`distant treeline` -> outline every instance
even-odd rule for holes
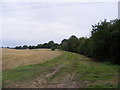
[[[32,45],[27,46],[27,45],[20,46],[16,46],[15,49],[38,49],[42,48],[47,49],[53,49],[51,50],[59,49],[59,44],[55,43],[53,42],[55,41],[49,41],[48,43],[40,44],[39,44],[35,46],[36,45],[30,46]]]
[[[52,41],[51,41],[47,43],[41,44],[36,45],[38,46],[30,46],[32,45],[28,46],[26,45],[22,46],[18,46],[14,48],[17,49],[29,49],[46,48],[50,48],[54,50],[57,49],[59,49],[72,52],[79,53],[85,55],[89,57],[91,57],[98,61],[108,61],[113,63],[114,64],[120,64],[120,60],[119,62],[120,56],[120,20],[115,19],[117,20],[112,20],[109,22],[107,22],[107,20],[102,21],[94,25],[92,25],[92,27],[91,36],[88,38],[83,37],[79,38],[75,37],[77,36],[72,35],[69,39],[65,39],[59,44],[55,43]]]

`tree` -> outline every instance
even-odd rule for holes
[[[68,40],[68,51],[73,52],[77,52],[78,42],[78,38],[76,36],[72,35]]]
[[[109,61],[115,64],[120,64],[119,62],[119,58],[120,58],[119,54],[120,48],[119,50],[120,44],[120,20],[115,20],[108,22],[105,20],[104,21],[98,24],[99,25],[92,26],[94,27],[92,33],[92,35],[90,39],[90,46],[91,52],[91,56],[98,59],[100,61]]]
[[[50,48],[54,47],[54,41],[49,41],[48,44],[48,48]]]
[[[27,48],[32,49],[33,49],[33,47],[31,45]]]
[[[110,42],[111,41],[110,51],[109,49],[110,53],[109,54],[110,58],[110,61],[115,64],[119,64],[120,66],[120,59],[119,61],[120,57],[120,54],[119,56],[120,52],[120,20],[115,20],[111,21],[112,26],[111,24],[110,28],[111,36]]]
[[[80,45],[79,43],[78,49],[79,51],[78,52],[87,56],[91,56],[89,54],[89,39],[87,38],[80,38],[79,41]]]
[[[55,46],[50,49],[53,51],[55,51],[56,47]]]
[[[68,41],[69,40],[66,39],[62,40],[62,41],[60,45],[60,48],[63,50],[68,51]]]
[[[28,47],[29,46],[25,45],[21,48],[24,49],[28,49]]]
[[[22,49],[22,47],[20,46],[16,46],[15,49]]]

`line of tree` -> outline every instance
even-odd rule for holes
[[[38,46],[30,46],[32,45],[28,46],[27,45],[21,46],[16,46],[15,49],[34,49],[45,48],[55,50],[55,49],[59,49],[71,52],[79,53],[87,56],[93,58],[98,61],[108,61],[114,64],[119,64],[120,66],[119,58],[120,60],[120,54],[119,56],[120,52],[120,20],[116,19],[117,20],[112,20],[108,22],[107,21],[107,20],[102,21],[97,23],[98,24],[92,25],[92,27],[91,36],[88,38],[84,37],[78,38],[77,37],[73,35],[68,39],[63,39],[60,44],[54,43],[54,41],[49,41],[48,43],[40,44],[36,45]]]
[[[102,21],[94,25],[92,25],[91,37],[89,38],[81,37],[83,38],[77,38],[77,37],[73,35],[68,39],[66,39],[62,40],[61,45],[60,43],[60,47],[62,50],[78,53],[85,55],[89,57],[95,58],[95,60],[100,61],[108,61],[113,63],[114,64],[120,64],[120,60],[119,62],[120,56],[120,20],[115,19],[117,20],[112,20],[108,22],[107,21],[107,20]]]
[[[53,42],[55,41],[50,41],[47,43],[41,44],[35,45],[37,46],[33,45],[34,46],[30,45],[29,46],[25,45],[21,46],[16,46],[15,49],[39,49],[43,48],[46,49],[50,49],[54,50],[59,48],[59,44],[55,43]]]
[[[3,48],[11,48],[9,47],[0,47]]]

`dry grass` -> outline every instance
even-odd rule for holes
[[[16,67],[26,65],[35,64],[44,62],[48,60],[50,60],[62,54],[61,53],[60,51],[52,51],[49,49],[40,49],[26,50],[22,50],[8,49],[2,49],[2,70],[6,70]]]

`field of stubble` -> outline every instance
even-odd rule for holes
[[[20,66],[34,64],[36,64],[44,62],[48,60],[50,60],[60,55],[61,53],[58,51],[52,51],[49,49],[41,49],[27,50],[22,50],[8,49],[2,49],[2,70],[6,70]]]

